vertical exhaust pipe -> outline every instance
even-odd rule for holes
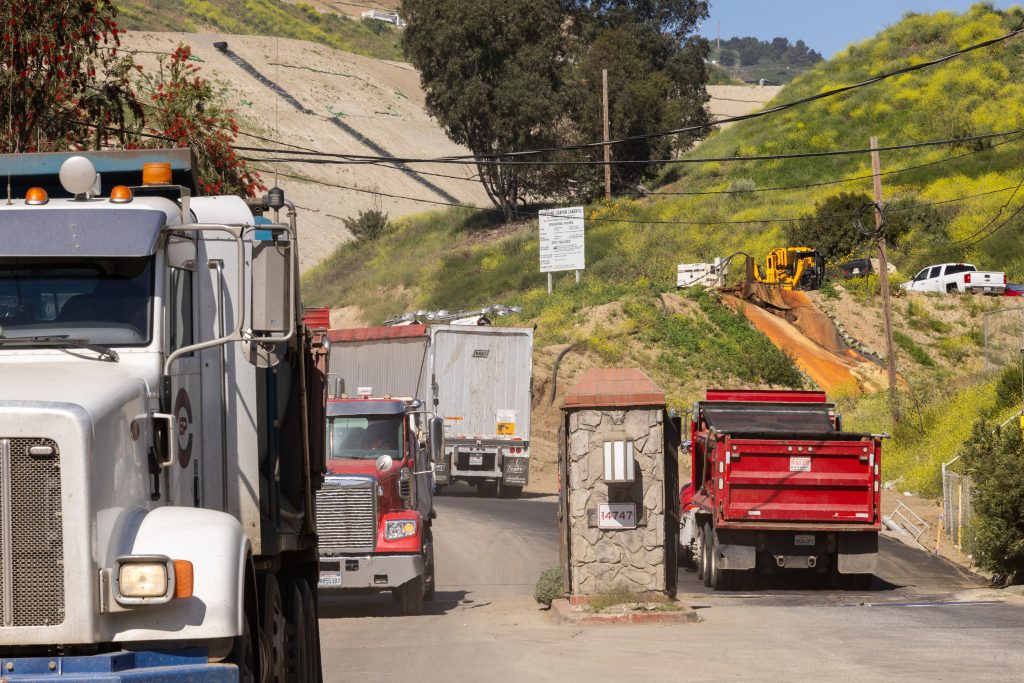
[[[786,561],[786,560],[785,556],[781,556],[781,555],[776,557],[777,567],[781,568],[785,567]]]

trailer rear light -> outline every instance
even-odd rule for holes
[[[45,205],[48,201],[48,194],[43,188],[37,187],[30,187],[26,193],[25,204],[30,205]]]
[[[971,275],[970,273],[966,273],[964,278],[964,282],[967,284],[971,284]]]
[[[110,193],[109,202],[118,204],[129,203],[133,200],[133,194],[130,188],[122,185],[113,187]]]

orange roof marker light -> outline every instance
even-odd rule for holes
[[[113,203],[130,203],[133,199],[133,193],[129,187],[122,185],[118,185],[111,189],[109,201]]]
[[[47,192],[43,188],[37,187],[32,187],[27,190],[25,198],[25,203],[28,205],[45,205],[49,200]]]
[[[172,177],[171,164],[168,162],[148,162],[143,165],[143,177],[142,181],[143,185],[168,185],[172,184]]]

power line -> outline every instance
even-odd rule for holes
[[[777,223],[798,222],[809,218],[818,219],[855,218],[860,212],[852,212],[825,216],[797,216],[739,220],[699,221],[669,220],[642,220],[586,217],[588,221],[646,225],[677,225],[700,226],[731,225],[763,225]],[[292,174],[280,173],[280,176],[318,185],[401,200],[494,213],[504,213],[502,209],[481,207],[454,202],[424,199],[324,181]],[[912,205],[890,210],[894,212],[908,211],[920,208],[963,201],[1011,190],[1013,186],[1007,187],[952,199]],[[538,218],[540,212],[512,211],[512,215],[522,218]],[[258,171],[269,172],[264,169],[254,168]]]
[[[1016,29],[996,38],[990,39],[958,50],[935,59],[912,65],[876,76],[854,84],[833,89],[753,113],[731,117],[706,124],[700,124],[621,138],[604,142],[597,142],[575,145],[544,148],[480,156],[490,158],[500,158],[540,154],[545,153],[600,148],[605,146],[701,131],[725,123],[731,123],[763,117],[816,101],[829,98],[895,77],[941,64],[977,50],[992,46],[1010,39],[1024,32],[1024,19]]]
[[[727,190],[660,191],[643,192],[644,196],[694,196],[748,194],[788,190],[807,189],[824,186],[848,183],[866,179],[872,179],[872,174],[820,182],[786,186],[774,186],[762,188]],[[989,151],[997,147],[1019,141],[1024,138],[1023,136],[996,143],[989,147],[978,150],[971,150],[960,154],[929,162],[882,172],[880,175],[893,175],[951,162],[961,158]]]
[[[250,161],[345,165],[353,165],[381,163],[421,164],[425,163],[467,165],[466,157],[413,158],[409,157],[385,157],[325,152],[309,153],[310,159],[279,157],[243,157]],[[629,164],[673,164],[696,165],[710,163],[719,163],[786,160],[870,154],[871,148],[850,148],[844,149],[803,152],[783,154],[642,160],[617,160],[611,163],[618,165]],[[1013,130],[938,140],[899,144],[879,147],[878,151],[895,151],[956,144],[1016,135],[1024,133],[1024,127]],[[504,160],[488,158],[477,161],[484,164],[503,166],[605,166],[604,161],[580,160],[556,161],[550,160],[530,161]],[[290,150],[276,150],[239,146],[238,151],[273,153],[295,153]]]

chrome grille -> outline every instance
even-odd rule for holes
[[[59,449],[53,440],[42,438],[0,438],[0,626],[13,627],[58,625],[65,619],[62,512]],[[31,455],[29,449],[33,446],[50,446],[53,450],[52,455]]]
[[[317,495],[316,502],[317,527],[321,554],[366,553],[374,551],[376,536],[376,482],[369,479],[333,479],[329,477]]]

